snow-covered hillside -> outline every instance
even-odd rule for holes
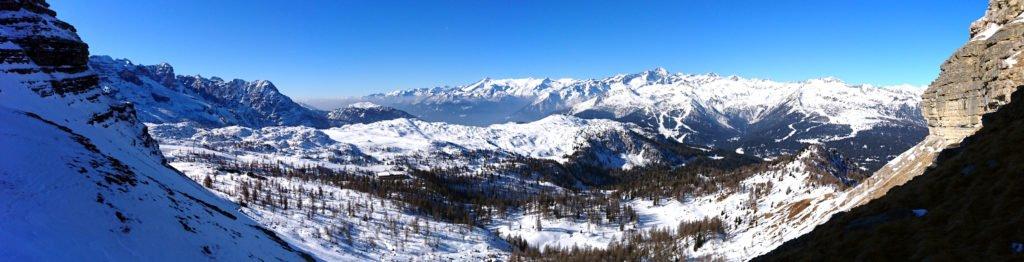
[[[276,232],[285,240],[310,252],[318,258],[330,261],[494,261],[507,259],[509,249],[507,243],[485,229],[435,219],[420,213],[411,212],[407,204],[399,201],[321,181],[296,177],[269,176],[265,173],[225,171],[222,165],[208,162],[175,161],[171,164],[196,181],[210,180],[209,188],[222,197],[246,204],[242,210],[256,219],[259,223]],[[166,151],[173,156],[188,156],[185,152],[172,147]],[[224,156],[228,161],[245,161],[243,157]],[[260,200],[265,193],[269,200]]]
[[[822,143],[839,149],[855,161],[858,167],[873,171],[924,137],[926,129],[918,108],[921,90],[909,86],[880,87],[848,84],[834,78],[813,79],[801,82],[781,82],[706,74],[702,75],[672,74],[661,68],[640,73],[586,80],[562,79],[487,79],[465,86],[416,89],[367,96],[362,99],[408,111],[426,120],[482,125],[512,121],[532,121],[553,114],[570,114],[586,118],[602,118],[634,123],[653,130],[664,136],[690,144],[731,150],[741,148],[744,152],[761,157],[771,157],[795,153],[809,143]]]
[[[640,166],[685,164],[689,159],[712,155],[699,150],[690,156],[671,149],[672,142],[649,139],[652,135],[635,125],[606,120],[589,120],[563,115],[554,115],[534,122],[521,124],[502,124],[485,127],[467,126],[402,118],[365,124],[353,124],[327,129],[316,129],[308,127],[268,127],[257,129],[235,126],[222,128],[206,129],[191,123],[157,124],[150,125],[150,133],[167,146],[204,147],[226,152],[239,152],[277,157],[283,156],[300,159],[330,160],[334,167],[379,172],[410,167],[424,169],[479,166],[507,159],[522,157],[555,161],[561,163],[574,161],[609,169],[628,169]],[[477,159],[481,155],[488,155],[494,159]]]
[[[98,85],[98,76],[87,67],[88,46],[80,40],[72,26],[55,18],[56,13],[42,0],[0,1],[0,123],[0,212],[1,260],[25,261],[96,260],[280,260],[294,261],[313,258],[280,239],[276,234],[236,210],[237,205],[217,197],[166,164],[156,144],[137,117],[133,105],[110,98]]]
[[[542,176],[530,175],[534,171],[504,167],[528,162],[521,157],[567,163],[578,150],[586,150],[587,138],[610,138],[609,133],[623,133],[640,127],[606,120],[586,120],[558,114],[532,123],[475,127],[401,119],[320,130],[304,127],[272,127],[257,129],[238,127],[204,129],[188,124],[159,124],[150,126],[172,164],[197,181],[210,180],[209,187],[224,196],[247,205],[245,211],[294,243],[313,251],[318,257],[340,259],[358,258],[376,260],[420,258],[475,259],[508,257],[510,250],[505,238],[522,238],[532,247],[570,247],[574,245],[602,248],[629,235],[657,229],[674,231],[695,221],[720,221],[722,233],[702,240],[678,238],[679,254],[687,258],[715,257],[738,260],[759,254],[813,227],[805,221],[818,221],[832,214],[833,210],[808,205],[830,200],[863,175],[833,152],[815,145],[797,155],[724,174],[700,173],[697,186],[717,189],[654,199],[607,191],[584,190],[566,197],[588,199],[605,204],[583,207],[590,211],[559,217],[542,212],[532,199],[556,196],[572,190]],[[506,199],[518,207],[503,211],[485,203],[466,206],[477,211],[471,220],[455,223],[423,211],[408,194],[436,194],[424,184],[413,190],[383,189],[387,183],[431,184],[430,179],[441,179],[441,188],[481,193],[485,190],[504,193],[479,199]],[[634,212],[635,220],[587,216],[609,203],[616,214]],[[244,197],[257,182],[272,190],[267,202],[259,197]],[[637,182],[671,185],[676,176],[662,177],[636,177]],[[629,162],[638,159],[658,159],[640,155],[619,158],[641,169],[643,162]],[[457,170],[438,173],[439,178],[421,175],[417,169]],[[309,214],[310,201],[322,203],[327,211]],[[425,224],[433,225],[427,234],[414,229]],[[441,202],[457,201],[450,191]],[[325,197],[307,195],[321,190],[327,192]],[[360,183],[385,183],[367,188]],[[627,156],[631,147],[618,148]],[[640,152],[651,149],[640,143]]]
[[[739,170],[734,173],[738,180],[734,186],[725,186],[714,192],[682,195],[676,198],[649,198],[623,199],[640,217],[637,223],[623,227],[613,221],[597,222],[572,216],[561,218],[542,216],[538,213],[516,213],[491,225],[493,229],[505,235],[521,237],[532,246],[570,248],[575,247],[607,248],[612,242],[627,243],[629,235],[648,234],[653,230],[663,230],[676,234],[687,229],[679,229],[703,221],[715,221],[714,231],[700,239],[680,233],[673,238],[670,251],[674,258],[742,260],[767,252],[784,241],[809,231],[815,224],[806,223],[825,219],[832,214],[833,210],[818,207],[813,204],[834,201],[834,197],[849,188],[839,178],[849,174],[835,171],[841,164],[828,151],[818,146],[811,146],[796,156],[778,162],[762,164],[756,168]],[[628,243],[639,248],[650,243]],[[716,183],[716,179],[707,177],[705,183]]]
[[[565,190],[556,184],[571,186],[584,184],[586,179],[566,177],[546,178],[525,167],[530,159],[590,164],[602,169],[628,168],[660,164],[671,165],[702,157],[684,155],[662,148],[646,137],[637,126],[606,120],[585,120],[558,114],[533,123],[495,125],[488,127],[463,126],[410,119],[399,119],[327,129],[304,127],[268,127],[257,129],[236,126],[206,129],[192,123],[150,124],[150,132],[162,143],[161,148],[173,166],[225,197],[245,205],[244,211],[291,242],[314,253],[317,257],[334,260],[381,260],[492,259],[505,258],[511,253],[508,244],[492,231],[472,223],[490,220],[490,216],[478,214],[473,218],[462,218],[457,215],[431,215],[415,204],[422,197],[438,194],[416,183],[434,183],[419,170],[446,170],[438,179],[457,179],[452,183],[439,183],[441,187],[471,187],[475,190],[488,189],[489,193],[512,192],[495,198],[519,202],[541,192],[556,193]],[[447,197],[435,200],[457,206],[467,205]],[[376,184],[371,187],[360,187],[361,183]],[[401,190],[387,189],[389,183]]]

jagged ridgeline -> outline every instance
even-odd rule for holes
[[[0,5],[0,123],[0,202],[0,243],[0,260],[56,261],[63,260],[249,260],[254,258],[292,261],[312,258],[237,210],[237,206],[214,195],[166,164],[156,144],[137,117],[134,106],[109,98],[98,85],[98,76],[88,68],[88,46],[79,39],[73,26],[59,20],[46,2],[41,0],[1,0]]]
[[[670,73],[662,68],[633,74],[624,74],[598,79],[486,79],[464,86],[414,89],[367,96],[363,100],[404,110],[426,120],[472,125],[488,125],[497,123],[534,121],[552,114],[566,114],[589,119],[608,119],[636,124],[655,131],[660,135],[687,144],[737,151],[764,158],[795,154],[808,143],[820,143],[839,150],[854,161],[855,167],[873,172],[897,155],[921,140],[926,134],[925,124],[918,107],[921,89],[849,84],[834,78],[813,79],[800,82],[787,82],[703,74]]]

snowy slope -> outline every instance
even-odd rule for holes
[[[548,183],[538,184],[531,179],[507,172],[504,165],[517,164],[521,157],[551,160],[563,163],[578,160],[581,151],[593,151],[596,145],[613,154],[597,163],[604,168],[627,168],[686,160],[658,147],[643,135],[639,127],[607,120],[587,120],[557,114],[533,123],[495,125],[488,127],[463,126],[410,119],[398,119],[326,129],[303,127],[266,127],[258,129],[244,127],[204,128],[192,123],[150,124],[150,132],[160,141],[162,150],[172,164],[197,181],[211,178],[211,189],[239,203],[246,202],[245,212],[292,243],[310,251],[318,257],[333,260],[371,260],[502,259],[509,255],[509,245],[487,228],[453,223],[410,210],[408,203],[306,177],[283,177],[268,170],[238,171],[233,166],[268,165],[285,170],[320,167],[371,179],[383,179],[390,176],[411,177],[410,166],[418,169],[469,168],[453,176],[498,176],[486,181],[495,185],[476,184],[481,187],[492,186],[508,191],[529,192],[561,192],[559,188]],[[261,182],[264,188],[275,188],[272,199],[287,198],[292,208],[273,207],[244,198],[239,187]],[[318,201],[329,211],[312,215],[293,205]],[[298,190],[326,190],[328,197],[309,197]],[[509,196],[520,199],[529,195]],[[349,213],[350,205],[356,210]]]
[[[225,198],[240,202],[246,201],[238,189],[242,184],[262,183],[268,188],[277,188],[273,193],[277,199],[287,198],[291,205],[273,207],[250,202],[242,210],[256,219],[262,225],[280,234],[283,239],[310,252],[318,258],[330,261],[376,261],[503,260],[507,255],[508,245],[483,228],[471,228],[410,212],[403,203],[358,191],[310,180],[269,176],[257,176],[223,171],[218,165],[211,163],[180,161],[171,164],[198,182],[208,177],[212,180],[210,189]],[[310,206],[323,208],[319,213],[310,213]],[[307,194],[314,192],[324,192],[322,197],[314,197]],[[168,148],[168,154],[175,155],[183,152]]]
[[[627,233],[644,232],[656,229],[667,229],[673,233],[681,223],[712,219],[720,220],[723,224],[723,232],[695,248],[695,238],[680,238],[672,251],[678,258],[691,259],[724,259],[728,261],[742,261],[769,251],[786,240],[794,238],[812,229],[822,219],[827,219],[835,210],[817,207],[818,203],[832,203],[835,197],[849,188],[839,178],[849,174],[835,171],[843,164],[820,146],[811,146],[789,160],[764,165],[760,168],[740,172],[743,178],[736,187],[727,187],[722,190],[708,194],[689,195],[655,201],[648,199],[623,199],[641,218],[638,223],[621,228],[614,222],[596,223],[568,218],[557,219],[549,217],[538,218],[535,213],[515,214],[506,219],[499,219],[491,228],[501,234],[521,237],[533,246],[570,248],[574,246],[604,248],[613,242],[621,241]],[[536,230],[538,220],[542,225],[543,230]]]
[[[809,143],[823,143],[840,149],[865,169],[874,170],[924,137],[926,129],[918,109],[921,89],[907,86],[881,87],[848,84],[834,78],[813,79],[801,82],[782,82],[707,74],[703,75],[672,74],[662,68],[639,73],[587,80],[561,79],[487,79],[465,86],[416,89],[366,96],[364,100],[405,110],[426,120],[482,125],[512,121],[532,121],[552,114],[567,113],[586,118],[604,118],[634,123],[668,137],[688,144],[727,149],[744,148],[748,154],[764,157],[795,153]]]
[[[441,144],[454,144],[463,149],[501,151],[524,156],[554,160],[564,162],[589,139],[604,135],[621,135],[628,136],[630,132],[641,132],[638,128],[610,121],[590,121],[562,115],[555,115],[535,122],[524,124],[505,124],[486,127],[463,126],[407,119],[400,119],[365,125],[349,125],[324,131],[337,141],[349,141],[369,153],[383,158],[396,148],[405,154],[414,153],[428,154],[438,148],[434,146]],[[607,162],[608,167],[623,168],[647,164],[641,155],[642,151],[623,153],[616,162]],[[379,150],[383,147],[389,150]]]
[[[448,175],[466,178],[496,176],[464,185],[519,193],[528,196],[538,193],[557,194],[566,190],[550,183],[536,184],[535,180],[508,173],[499,166],[524,160],[512,156],[568,162],[594,138],[633,139],[623,133],[645,132],[637,126],[606,120],[588,120],[562,115],[556,115],[531,123],[494,125],[487,127],[464,126],[408,119],[400,119],[319,130],[306,127],[274,127],[255,129],[236,127],[205,129],[189,124],[155,124],[149,126],[172,163],[198,182],[211,176],[215,190],[236,201],[245,201],[238,194],[240,181],[274,181],[292,187],[319,187],[348,197],[325,201],[331,205],[346,206],[351,202],[394,202],[380,196],[335,187],[328,183],[269,175],[254,171],[260,178],[224,167],[227,162],[243,166],[260,163],[291,169],[316,166],[378,179],[394,176],[411,177],[406,165],[419,169],[467,167],[465,171]],[[718,257],[737,260],[765,253],[773,247],[810,229],[835,211],[827,207],[856,180],[863,177],[838,155],[819,146],[813,146],[786,160],[739,172],[742,179],[738,186],[706,194],[663,199],[657,203],[643,198],[622,200],[644,218],[626,227],[631,232],[663,228],[673,229],[683,222],[717,218],[727,222],[727,233],[694,250],[692,240],[682,240],[680,254],[687,258]],[[465,239],[448,239],[443,235],[464,232],[460,225],[450,225],[429,216],[403,211],[402,204],[387,204],[396,206],[373,211],[375,219],[361,221],[329,212],[321,217],[296,215],[294,211],[251,205],[245,210],[280,234],[326,258],[348,258],[358,253],[372,260],[396,258],[403,259],[419,255],[441,258],[503,257],[508,255],[506,244],[494,234],[475,227]],[[531,246],[586,246],[602,248],[625,234],[615,222],[594,223],[587,220],[542,218],[544,229],[539,231],[533,227],[538,215],[527,211],[478,219],[492,222],[480,226],[503,236],[523,237]],[[375,224],[388,217],[400,218],[401,228],[411,228],[411,221],[430,221],[439,227],[434,234],[412,234],[405,243]],[[642,144],[618,148],[624,155],[620,166],[611,165],[604,168],[645,166],[653,158],[643,152],[655,148]],[[447,244],[461,248],[436,250],[429,248],[431,239],[447,239]],[[336,240],[347,232],[363,232],[354,237],[356,244]],[[368,243],[385,244],[390,249],[368,248]],[[346,221],[342,230],[325,221]],[[289,202],[310,201],[296,195]],[[480,250],[467,253],[462,250]]]
[[[337,164],[356,169],[375,166],[383,162],[415,163],[414,167],[424,169],[451,167],[443,161],[431,161],[436,156],[461,159],[462,164],[477,161],[475,154],[485,152],[489,155],[507,159],[522,157],[551,160],[562,163],[573,161],[588,161],[602,168],[621,169],[659,164],[667,165],[682,164],[691,156],[678,155],[648,137],[653,135],[634,125],[607,120],[589,120],[563,115],[554,115],[535,122],[520,124],[502,124],[485,127],[467,126],[410,119],[396,119],[364,124],[354,124],[328,129],[317,129],[306,127],[269,127],[257,129],[236,126],[221,128],[207,129],[188,123],[150,125],[151,133],[165,145],[208,147],[223,151],[314,159],[331,159]]]
[[[0,195],[0,235],[4,236],[0,260],[244,260],[256,258],[268,260],[302,260],[305,255],[235,209],[236,205],[218,198],[165,164],[156,144],[136,116],[133,105],[114,101],[97,86],[98,78],[86,65],[88,48],[76,35],[73,27],[55,18],[55,14],[43,0],[4,1],[0,7],[0,70],[0,118],[4,124],[0,128]]]

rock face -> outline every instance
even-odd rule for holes
[[[1016,67],[1024,38],[1024,3],[1016,0],[992,0],[985,16],[971,25],[971,40],[942,65],[942,73],[923,95],[922,110],[928,121],[930,134],[923,142],[899,156],[852,191],[836,209],[850,211],[835,215],[826,223],[756,260],[775,261],[794,261],[841,257],[862,260],[946,260],[959,257],[987,261],[1019,260],[1024,257],[1024,234],[1019,229],[1021,215],[1021,166],[1024,156],[1020,151],[1024,92],[1020,91],[1022,83],[1021,68]]]
[[[925,92],[922,97],[922,112],[928,122],[930,135],[937,136],[951,143],[957,143],[980,128],[982,115],[992,112],[1009,101],[1010,95],[1024,78],[1021,69],[1016,67],[1024,40],[1024,25],[1018,17],[1022,12],[1020,1],[998,2],[994,1],[984,17],[975,22],[971,27],[971,41],[954,53],[941,67],[941,73]]]
[[[31,90],[42,96],[46,96],[84,93],[95,89],[98,78],[88,71],[85,58],[88,53],[88,45],[80,41],[71,25],[54,18],[55,12],[48,9],[48,4],[42,1],[27,1],[0,1],[0,10],[5,11],[6,15],[0,23],[5,29],[0,38],[0,59],[5,65],[2,69],[4,73],[29,75],[34,74],[67,74],[61,77],[53,77],[50,81],[32,80],[22,82],[31,85]]]
[[[282,260],[291,261],[304,259],[303,254],[237,210],[237,206],[212,194],[167,165],[156,144],[137,117],[133,104],[119,102],[106,94],[98,85],[98,77],[88,66],[88,46],[80,40],[72,26],[59,20],[46,2],[39,0],[0,0],[0,124],[0,193],[0,235],[4,244],[0,251],[0,260],[56,261],[69,260]]]
[[[882,195],[891,188],[902,184],[923,173],[942,149],[953,146],[982,127],[982,115],[993,112],[1010,101],[1010,94],[1024,81],[1023,68],[1017,66],[1024,43],[1024,4],[1018,0],[1008,1],[991,1],[985,16],[971,24],[971,40],[953,54],[941,67],[941,73],[923,94],[921,108],[923,114],[928,123],[929,133],[925,140],[890,162],[864,183],[864,187],[857,189],[858,195],[848,207],[859,205]]]
[[[328,127],[327,122],[321,114],[297,104],[290,98],[280,93],[272,83],[266,80],[246,81],[238,79],[227,81],[215,77],[207,79],[197,76],[184,76],[177,78],[185,87],[196,92],[201,96],[214,104],[231,108],[240,108],[244,110],[238,110],[241,116],[241,125],[252,126],[256,127],[278,125],[295,126],[300,125],[321,128]]]

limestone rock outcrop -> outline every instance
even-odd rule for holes
[[[903,185],[894,188],[883,196],[847,212],[836,214],[826,223],[753,261],[825,261],[832,260],[873,261],[1020,261],[1024,258],[1024,231],[1020,226],[1024,221],[1024,180],[1024,152],[1018,149],[1024,140],[1024,100],[1024,90],[1019,89],[1012,94],[1012,102],[983,117],[983,127],[963,140],[957,148],[949,148],[941,152],[932,167]]]
[[[986,15],[972,24],[970,41],[954,53],[941,67],[941,73],[924,93],[921,108],[929,127],[929,136],[921,143],[899,156],[853,190],[834,209],[840,212],[809,233],[793,240],[754,261],[795,261],[831,259],[902,261],[966,259],[984,261],[1015,261],[1024,258],[1024,235],[1019,229],[1022,216],[1019,208],[1024,201],[1021,194],[1022,153],[1018,150],[1022,142],[1024,99],[1022,68],[1017,66],[1024,41],[1024,2],[1017,0],[991,0]]]
[[[940,74],[922,95],[921,110],[928,124],[929,134],[924,140],[880,169],[857,189],[851,192],[854,196],[846,208],[863,204],[884,194],[893,187],[900,185],[921,174],[930,166],[939,152],[946,148],[956,146],[966,137],[973,134],[982,127],[982,115],[993,112],[1010,101],[1010,96],[1024,81],[1024,67],[1017,66],[1024,43],[1024,0],[992,0],[984,16],[971,25],[969,41],[942,64]]]
[[[1014,1],[994,1],[984,17],[972,24],[971,34],[972,40],[955,52],[941,67],[941,73],[925,92],[922,97],[922,112],[928,122],[930,135],[940,137],[952,144],[956,143],[981,128],[981,115],[992,112],[1009,102],[1010,95],[1020,83],[1024,82],[1021,67],[1014,67],[1020,59],[1019,55],[1024,44],[1024,20],[1018,19],[1024,11],[1024,3]]]
[[[79,39],[71,25],[53,18],[54,12],[48,8],[48,4],[40,0],[26,0],[22,1],[0,1],[0,10],[9,13],[0,19],[0,51],[0,61],[7,66],[0,68],[0,72],[21,75],[46,74],[52,76],[48,78],[26,79],[23,83],[28,84],[33,91],[43,96],[83,93],[97,87],[98,77],[88,71],[87,62],[88,46]]]

